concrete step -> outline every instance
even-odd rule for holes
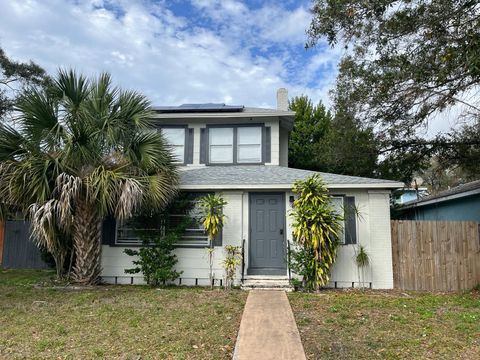
[[[244,279],[243,284],[242,282],[241,288],[245,290],[259,289],[266,290],[279,290],[292,291],[293,287],[289,282],[288,278],[282,277],[275,278],[263,276],[261,278],[249,276],[248,278]]]

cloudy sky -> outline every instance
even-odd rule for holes
[[[20,60],[33,60],[53,74],[58,67],[73,67],[91,76],[105,70],[112,74],[117,84],[143,92],[157,105],[173,105],[196,102],[221,102],[254,106],[274,107],[276,88],[287,87],[291,96],[305,94],[328,103],[328,91],[334,83],[340,51],[321,44],[314,49],[305,50],[306,30],[310,21],[310,0],[287,1],[265,0],[238,1],[234,0],[130,0],[0,0],[0,45],[10,57]]]

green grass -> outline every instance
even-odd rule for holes
[[[95,289],[81,290],[54,289],[47,286],[53,273],[45,271],[0,271],[0,358],[43,358],[80,359],[103,358],[142,359],[227,359],[231,358],[247,293],[239,291],[208,290],[197,288],[165,288],[159,289],[140,286],[101,286]]]
[[[476,292],[461,294],[442,294],[412,293],[404,294],[397,292],[327,290],[316,294],[292,293],[289,297],[308,359],[480,359],[480,294]]]

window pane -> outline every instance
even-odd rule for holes
[[[238,127],[237,131],[238,137],[237,141],[239,145],[246,144],[250,144],[261,145],[261,132],[262,128],[260,127]]]
[[[184,147],[182,146],[171,146],[171,150],[172,154],[177,162],[184,162]]]
[[[170,145],[180,146],[184,146],[185,144],[185,129],[183,128],[164,128],[163,130],[162,128],[162,133],[165,138]]]
[[[210,128],[209,131],[209,144],[212,145],[233,145],[233,128]]]
[[[261,162],[261,146],[259,145],[239,145],[238,148],[238,157],[237,161],[240,163],[247,163]]]
[[[176,162],[184,163],[185,143],[185,128],[163,128],[162,133],[165,138],[170,146],[171,153],[174,157]]]
[[[333,207],[337,214],[341,215],[343,218],[344,216],[343,197],[333,197],[331,198]],[[341,244],[345,244],[345,235],[343,230],[344,228],[344,221],[340,222],[342,230],[341,234],[339,234],[339,239]]]
[[[211,163],[233,163],[233,145],[227,146],[229,145],[213,146],[211,144],[210,148],[210,152],[209,157]]]

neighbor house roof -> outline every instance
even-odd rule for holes
[[[295,181],[300,179],[304,179],[316,173],[320,175],[330,188],[387,188],[391,189],[405,186],[399,182],[387,180],[359,177],[318,172],[271,165],[262,166],[248,165],[239,165],[235,166],[213,166],[183,167],[180,173],[180,189],[290,189]]]
[[[429,205],[430,204],[442,202],[454,199],[473,195],[480,194],[480,180],[475,181],[460,185],[452,188],[438,193],[438,194],[427,196],[420,199],[407,202],[404,204],[403,209],[411,208],[413,207]]]

